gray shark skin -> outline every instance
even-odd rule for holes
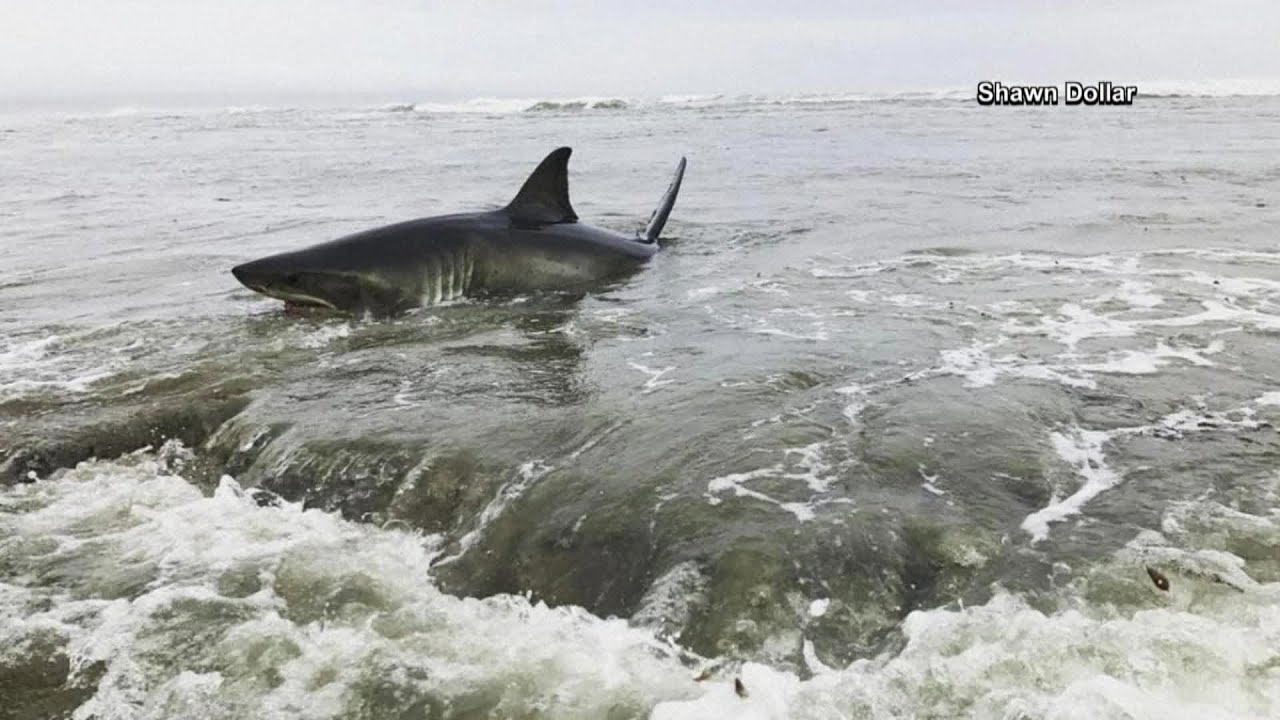
[[[418,306],[493,293],[515,293],[544,290],[585,290],[627,277],[658,251],[657,240],[676,200],[686,163],[681,157],[672,181],[644,231],[632,236],[580,223],[569,201],[567,163],[572,149],[563,146],[550,153],[531,174],[510,204],[498,210],[421,218],[364,231],[303,249],[269,256],[233,267],[231,272],[245,287],[286,303],[286,309],[321,308],[348,314],[393,315]]]

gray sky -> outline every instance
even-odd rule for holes
[[[981,79],[1058,84],[1065,80],[1186,81],[1233,78],[1280,79],[1280,4],[1268,0],[1081,2],[894,0],[808,2],[804,0],[582,2],[527,0],[1,0],[0,5],[0,98],[151,97],[170,94],[269,97],[273,95],[380,95],[416,101],[430,97],[620,95],[739,92],[783,93],[973,85]]]

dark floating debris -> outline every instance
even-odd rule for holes
[[[734,683],[734,689],[736,694],[741,698],[747,698],[748,693],[740,678],[735,678]]]
[[[1157,570],[1149,566],[1146,567],[1146,571],[1155,586],[1162,591],[1169,591],[1170,587],[1170,584],[1166,576]]]
[[[280,507],[285,502],[279,495],[268,490],[260,488],[252,488],[247,491],[248,496],[255,502],[258,507]]]

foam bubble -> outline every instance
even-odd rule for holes
[[[668,366],[658,369],[651,368],[647,366],[634,361],[630,360],[627,365],[649,377],[642,386],[642,392],[646,394],[654,391],[676,381],[672,379],[662,379],[666,374],[676,369],[676,366]]]
[[[852,504],[848,498],[828,496],[834,468],[825,455],[830,441],[820,441],[806,446],[784,449],[782,461],[771,466],[739,473],[732,473],[716,477],[709,481],[707,487],[708,501],[714,505],[721,501],[720,494],[731,492],[738,497],[748,497],[774,505],[794,515],[799,522],[806,522],[815,519],[817,507],[834,504]],[[746,485],[757,480],[771,480],[789,494],[795,494],[794,481],[801,481],[809,497],[804,501],[782,500]]]
[[[1051,441],[1056,452],[1085,482],[1068,497],[1056,500],[1046,507],[1028,516],[1023,521],[1022,528],[1031,535],[1034,541],[1042,540],[1047,537],[1050,523],[1057,522],[1077,513],[1085,503],[1121,481],[1122,476],[1106,464],[1104,446],[1111,438],[1111,433],[1073,428],[1065,432],[1055,432],[1051,434]]]

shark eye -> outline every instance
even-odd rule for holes
[[[297,273],[290,273],[285,276],[286,282],[291,285],[297,285],[300,280],[300,275]]]

